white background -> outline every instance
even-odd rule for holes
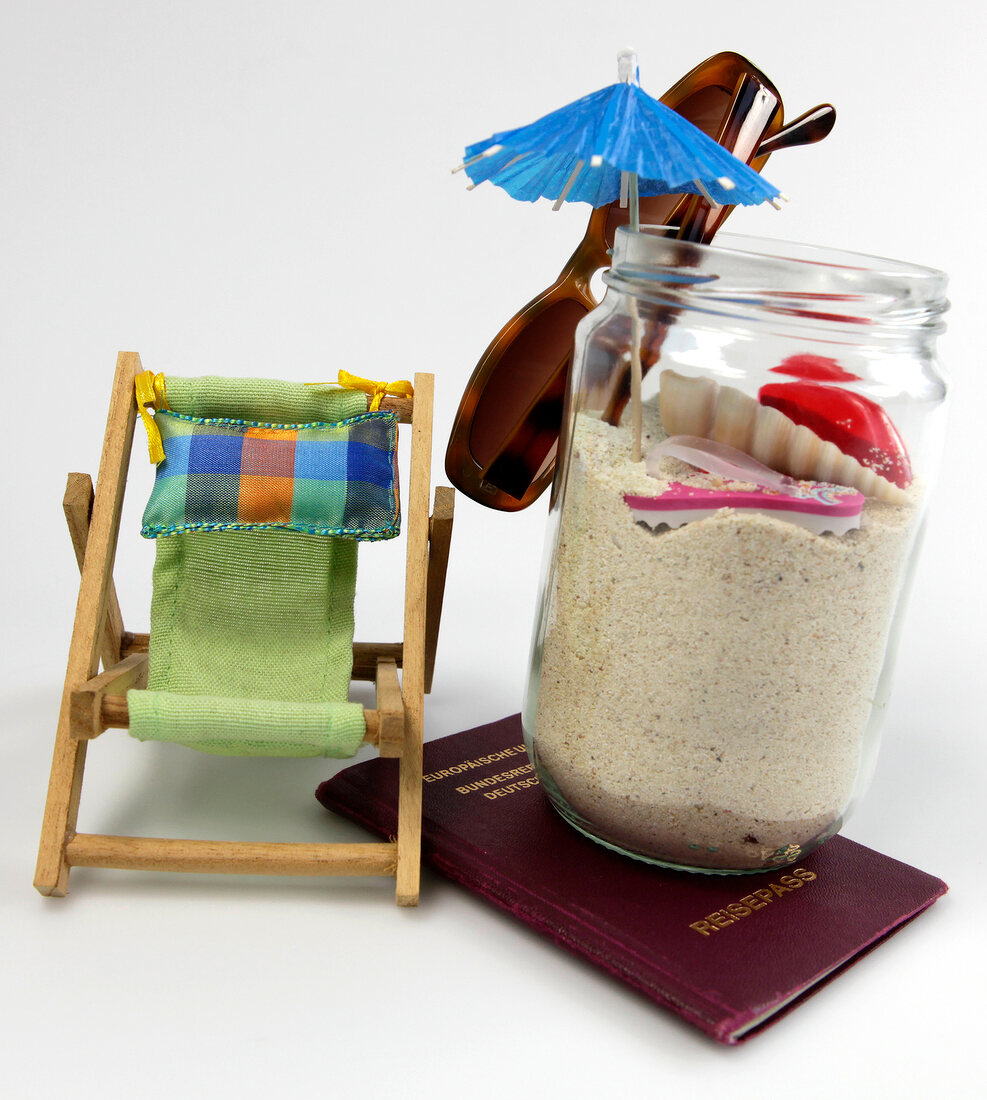
[[[976,1095],[984,1022],[983,705],[984,507],[977,469],[984,446],[983,157],[983,7],[970,1],[779,4],[500,0],[496,3],[3,2],[0,41],[0,338],[4,387],[3,696],[0,1082],[11,1096],[454,1096],[765,1095],[907,1097]],[[489,185],[469,194],[452,168],[466,143],[524,122],[614,80],[617,48],[637,48],[644,88],[657,95],[706,55],[733,48],[761,66],[782,90],[789,119],[822,100],[838,106],[838,127],[822,146],[777,154],[765,174],[794,200],[784,211],[737,211],[731,229],[909,259],[949,271],[953,309],[942,349],[956,385],[948,443],[874,786],[845,834],[946,879],[952,892],[913,924],[744,1049],[723,1049],[428,871],[418,911],[398,911],[387,880],[248,880],[76,871],[69,899],[44,900],[30,887],[75,596],[75,567],[59,505],[67,469],[95,471],[116,350],[137,349],[151,370],[331,379],[340,367],[379,378],[437,374],[435,478],[459,396],[484,345],[519,306],[552,281],[584,229],[587,209],[520,205]],[[220,761],[164,746],[140,746],[115,731],[91,747],[80,829],[269,839],[360,838],[359,830],[328,818],[311,795],[331,763]],[[427,705],[427,737],[440,737],[520,708],[547,501],[517,515],[496,514],[460,498],[435,690]],[[135,531],[151,471],[136,459],[117,580],[128,628],[146,628],[150,553]],[[358,635],[396,637],[392,578],[370,579],[400,561],[371,546],[363,556]]]

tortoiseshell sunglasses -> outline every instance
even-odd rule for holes
[[[539,496],[552,480],[572,354],[574,331],[579,321],[598,304],[590,288],[593,275],[608,266],[615,230],[628,222],[628,211],[616,202],[594,209],[583,238],[554,284],[523,307],[494,338],[477,364],[459,405],[446,454],[446,474],[460,491],[483,505],[508,512],[523,509]],[[780,95],[767,77],[737,53],[724,52],[705,60],[677,83],[661,99],[759,172],[773,151],[819,141],[831,131],[836,113],[828,103],[814,108],[785,126]],[[672,194],[640,199],[640,223],[675,226],[680,238],[708,244],[732,209],[690,194]]]

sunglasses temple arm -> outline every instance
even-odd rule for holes
[[[765,157],[778,150],[816,143],[827,137],[832,130],[836,120],[836,112],[831,104],[821,104],[809,110],[760,143],[757,150],[757,157]]]
[[[741,161],[748,164],[760,155],[760,145],[766,131],[780,108],[780,100],[757,77],[748,73],[739,79],[732,103],[717,138],[718,142]],[[708,244],[732,208],[730,205],[722,206],[698,197],[690,202],[677,235],[681,239]]]
[[[716,140],[741,160],[749,164],[757,157],[761,139],[780,107],[780,99],[754,75],[749,73],[739,79],[733,101]],[[733,208],[709,202],[696,195],[687,205],[681,224],[675,235],[678,239],[707,244]],[[651,319],[644,343],[642,359],[642,373],[646,373],[658,360],[668,327],[674,322],[676,310],[664,309]],[[622,379],[617,381],[603,415],[604,420],[613,424],[618,423],[627,399],[627,388]]]

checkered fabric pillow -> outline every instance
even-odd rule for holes
[[[274,424],[219,418],[199,418],[159,409],[153,418],[161,433],[165,458],[158,466],[154,487],[143,517],[142,534],[149,539],[194,531],[254,530],[272,527],[359,540],[379,540],[395,537],[400,528],[396,457],[396,417],[390,412],[365,413],[336,423]]]

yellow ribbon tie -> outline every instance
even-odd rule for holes
[[[341,387],[367,393],[371,398],[368,411],[378,411],[385,396],[391,396],[409,398],[414,397],[414,390],[412,384],[406,381],[387,382],[368,380],[340,369],[338,377],[338,382]]]
[[[150,461],[156,465],[163,461],[165,456],[160,431],[150,411],[151,408],[168,408],[165,386],[165,376],[161,373],[155,375],[150,371],[144,371],[135,377],[135,393],[138,410],[147,434]]]

